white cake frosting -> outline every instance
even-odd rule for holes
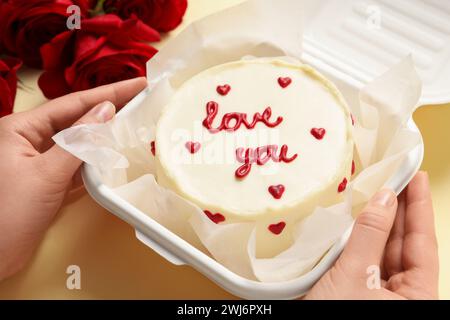
[[[349,110],[341,94],[331,82],[307,65],[290,63],[277,59],[260,59],[232,62],[211,68],[189,79],[179,88],[163,111],[157,126],[156,141],[157,179],[159,183],[200,207],[213,222],[221,224],[241,222],[257,222],[256,246],[258,257],[270,257],[281,252],[292,243],[293,225],[312,211],[317,206],[327,206],[339,202],[351,176],[353,153],[352,120]]]

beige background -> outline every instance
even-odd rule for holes
[[[34,257],[25,270],[0,284],[0,299],[110,299],[226,299],[234,297],[188,266],[174,266],[146,247],[135,238],[133,229],[98,205],[82,190],[68,196],[60,212]],[[425,141],[425,160],[421,168],[429,172],[435,209],[441,268],[440,283],[441,298],[450,299],[450,211],[450,151],[448,139],[450,135],[450,104],[441,106],[425,106],[416,111],[414,118],[422,133]],[[19,74],[20,83],[14,111],[23,111],[40,105],[45,99],[36,84],[40,71],[22,69]],[[191,22],[205,15],[242,1],[243,0],[190,0],[184,23],[157,46],[161,47],[167,39],[180,31]],[[73,264],[80,266],[81,270],[82,289],[70,291],[66,287],[66,268]]]

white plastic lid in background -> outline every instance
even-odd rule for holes
[[[314,14],[305,18],[305,33],[303,45],[305,54],[318,58],[325,69],[330,68],[337,72],[347,74],[362,85],[380,75],[406,56],[411,53],[423,82],[423,93],[419,104],[437,104],[450,102],[450,1],[436,0],[330,0],[310,0],[306,2]]]

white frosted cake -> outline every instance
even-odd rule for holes
[[[274,58],[233,62],[213,67],[189,79],[179,88],[163,111],[156,129],[156,140],[152,143],[157,165],[157,182],[200,207],[211,221],[217,224],[245,222],[257,222],[256,238],[257,257],[272,257],[291,245],[293,226],[301,219],[310,214],[316,206],[328,206],[340,201],[354,169],[353,156],[352,118],[346,103],[337,88],[319,73],[307,65],[288,63]]]

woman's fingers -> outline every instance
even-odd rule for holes
[[[47,151],[39,156],[39,161],[43,161],[43,167],[49,166],[51,169],[45,171],[47,172],[51,172],[57,176],[57,181],[63,182],[69,184],[72,178],[82,162],[82,161],[55,144]],[[111,102],[107,101],[97,105],[97,106],[90,110],[83,116],[79,120],[74,123],[74,125],[88,124],[93,123],[104,123],[112,119],[115,113],[115,107]]]
[[[82,187],[84,186],[82,177],[81,168],[80,166],[76,171],[72,178],[72,181],[70,187],[70,191],[76,191]]]
[[[351,235],[347,245],[339,259],[340,265],[350,272],[356,275],[362,276],[366,275],[367,268],[374,265],[379,266],[381,262],[386,244],[395,218],[397,207],[397,199],[395,193],[388,189],[384,189],[375,194],[357,218]]]
[[[398,207],[396,216],[392,230],[390,235],[385,249],[384,264],[384,270],[387,277],[392,276],[402,271],[403,271],[402,259],[403,255],[404,222],[405,218],[406,204],[406,190],[399,195],[398,200]]]
[[[74,124],[80,118],[96,105],[104,101],[110,101],[120,109],[125,104],[135,96],[147,86],[147,82],[145,78],[141,77],[98,87],[93,89],[74,93],[52,100],[40,107],[29,111],[27,115],[30,121],[39,133],[41,140],[49,139],[58,132]]]
[[[419,172],[408,186],[406,194],[406,209],[404,239],[404,249],[403,264],[406,269],[411,269],[418,270],[424,274],[430,282],[437,282],[439,264],[438,260],[437,243],[434,224],[434,218],[431,195],[429,185],[428,175],[424,172]]]
[[[104,123],[110,120],[114,117],[116,111],[116,107],[112,102],[108,101],[104,101],[91,109],[72,125],[75,126],[84,124],[99,123]]]
[[[427,235],[431,240],[436,240],[435,234],[434,217],[432,204],[431,191],[430,193],[428,174],[425,172],[419,172],[413,179],[408,186],[406,194],[406,210],[405,231],[406,235],[413,233]]]

